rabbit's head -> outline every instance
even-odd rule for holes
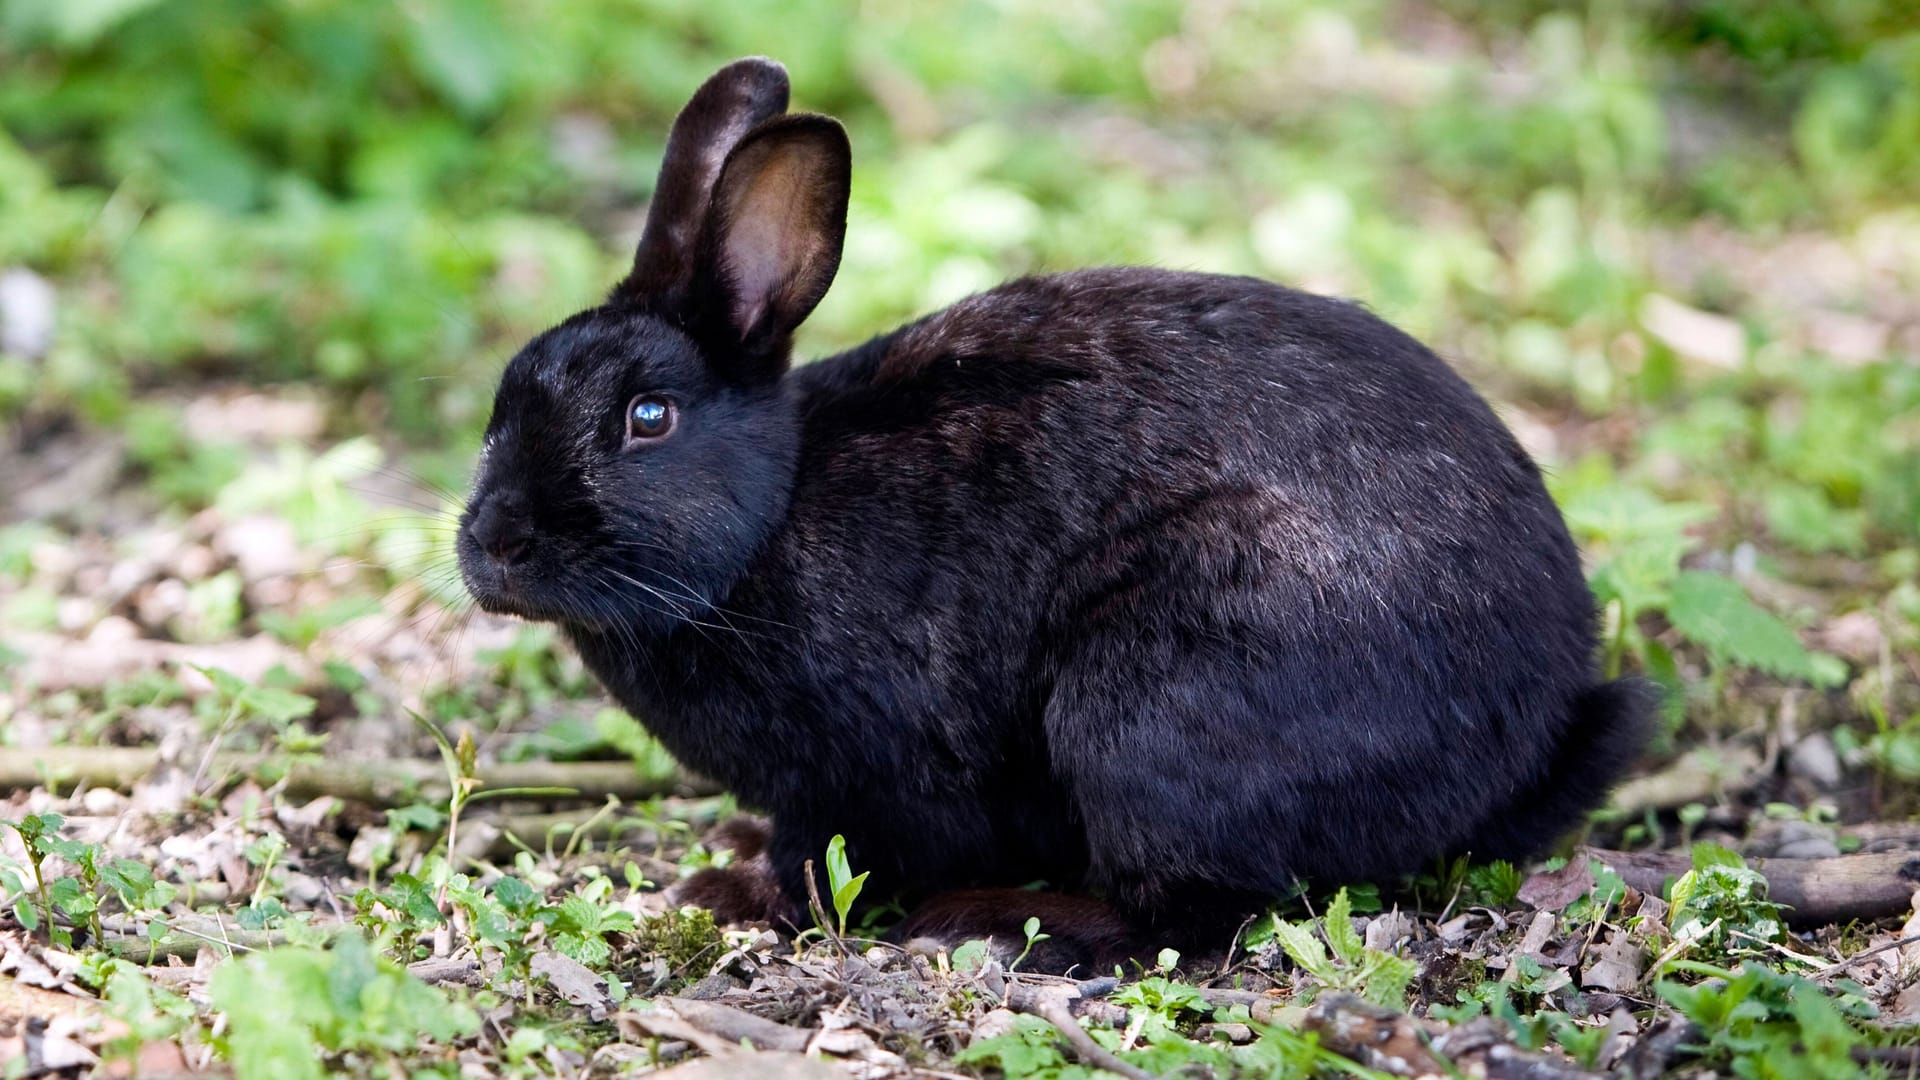
[[[793,331],[823,296],[839,263],[845,223],[851,155],[843,128],[825,116],[787,115],[786,72],[771,60],[751,59],[728,65],[699,89],[675,122],[633,270],[606,302],[540,335],[513,358],[502,377],[456,548],[466,586],[484,609],[589,626],[634,627],[696,618],[733,584],[787,507],[798,450],[798,419],[782,384]]]

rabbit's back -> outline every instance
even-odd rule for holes
[[[1278,601],[1349,602],[1384,613],[1415,599],[1437,618],[1521,620],[1532,611],[1563,630],[1531,643],[1580,671],[1588,666],[1592,611],[1575,549],[1533,463],[1479,395],[1428,349],[1357,305],[1240,277],[1110,268],[1026,279],[983,293],[853,351],[793,372],[805,426],[792,521],[802,540],[864,547],[867,558],[806,560],[822,574],[860,574],[871,559],[909,567],[928,584],[945,583],[948,563],[985,561],[988,549],[1020,550],[1016,574],[1056,620],[1064,603],[1087,603],[1087,578],[1150,536],[1179,534],[1193,542],[1192,559],[1216,566],[1224,584],[1255,597],[1306,590],[1257,605],[1296,624],[1315,609],[1279,605]],[[1003,585],[993,561],[972,579]],[[929,605],[913,615],[939,619],[945,610]]]

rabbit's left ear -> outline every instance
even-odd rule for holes
[[[842,254],[850,185],[851,155],[847,135],[839,123],[825,116],[798,114],[771,119],[749,132],[729,154],[714,189],[696,271],[696,333],[707,340],[710,363],[735,369],[728,373],[749,381],[784,371],[792,333],[816,306],[831,284]]]
[[[698,249],[709,216],[712,193],[727,157],[756,125],[785,113],[789,97],[788,76],[780,63],[754,56],[722,67],[697,90],[673,123],[646,223],[631,272],[614,293],[676,315],[684,307],[695,275]]]

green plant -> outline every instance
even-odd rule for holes
[[[1669,619],[1680,632],[1704,647],[1717,662],[1751,667],[1789,679],[1830,686],[1844,677],[1844,668],[1833,658],[1809,651],[1787,625],[1754,603],[1736,581],[1721,575],[1684,570],[1674,577],[1666,608]]]
[[[631,932],[635,926],[635,916],[607,901],[613,884],[606,877],[596,877],[562,899],[557,906],[542,909],[535,913],[534,922],[545,922],[554,949],[591,967],[603,965],[612,954],[606,939],[608,934]]]
[[[826,853],[826,864],[831,900],[837,919],[837,936],[845,937],[847,918],[862,890],[870,872],[853,875],[846,856],[844,836],[837,834],[830,839]]]
[[[364,1056],[380,1072],[396,1069],[420,1051],[420,1041],[436,1045],[478,1031],[479,1019],[470,1007],[452,1000],[377,954],[364,940],[350,935],[338,939],[330,949],[288,948],[242,956],[219,967],[208,988],[213,1006],[227,1018],[226,1032],[214,1040],[239,1075],[317,1080],[328,1072],[327,1058],[338,1055]]]
[[[1198,988],[1159,976],[1151,976],[1126,985],[1113,996],[1114,1002],[1132,1009],[1132,1022],[1137,1024],[1142,1035],[1149,1043],[1179,1037],[1179,1025],[1184,1019],[1211,1014],[1212,1010]]]
[[[1095,1070],[1069,1064],[1059,1045],[1058,1035],[1050,1024],[1036,1017],[1020,1015],[1014,1018],[1012,1030],[1004,1034],[976,1041],[954,1055],[955,1064],[997,1067],[1006,1077],[1037,1080],[1092,1080],[1097,1074]]]
[[[1642,630],[1643,616],[1661,614],[1679,633],[1705,649],[1717,665],[1755,668],[1783,677],[1829,686],[1844,672],[1835,659],[1807,649],[1786,623],[1753,602],[1738,582],[1722,574],[1681,569],[1681,559],[1701,543],[1692,528],[1712,519],[1713,509],[1699,503],[1666,501],[1643,489],[1622,484],[1603,463],[1585,466],[1557,483],[1570,527],[1599,552],[1591,583],[1604,611],[1607,636],[1606,670],[1617,675],[1626,656],[1634,655],[1648,672],[1674,688],[1680,684],[1675,660],[1665,646]]]
[[[679,971],[710,954],[723,943],[723,937],[709,910],[696,908],[681,908],[642,920],[631,933],[636,946],[642,953],[659,957],[671,971]]]
[[[107,1014],[125,1026],[107,1042],[103,1056],[108,1059],[133,1063],[145,1044],[175,1037],[198,1019],[197,1010],[189,1000],[165,988],[155,986],[137,965],[123,960],[94,956],[88,960],[99,959],[81,969],[82,976],[99,989]]]
[[[1748,867],[1738,854],[1715,844],[1699,843],[1692,847],[1692,868],[1675,880],[1670,891],[1670,924],[1676,940],[1711,957],[1736,956],[1777,941],[1784,931],[1780,905],[1768,901],[1765,877]]]
[[[1474,863],[1467,854],[1448,861],[1438,861],[1433,872],[1414,876],[1412,884],[1418,895],[1437,897],[1442,905],[1450,902],[1457,906],[1484,906],[1503,908],[1513,904],[1526,876],[1509,862]],[[1367,898],[1372,903],[1366,908],[1355,902],[1354,911],[1379,911],[1380,907],[1376,887],[1368,886]]]
[[[1025,938],[1025,943],[1023,949],[1008,966],[1009,972],[1017,969],[1020,963],[1024,961],[1037,943],[1050,939],[1052,935],[1041,932],[1041,921],[1036,917],[1029,917],[1024,924],[1023,931]]]
[[[195,669],[212,683],[215,693],[202,700],[201,714],[209,720],[211,744],[215,747],[250,721],[266,727],[284,751],[292,755],[312,754],[325,744],[325,736],[312,734],[298,725],[297,721],[313,712],[317,702],[312,697],[289,689],[262,684],[251,684],[224,670],[196,665]],[[212,761],[210,753],[202,763]]]
[[[1325,944],[1315,935],[1313,923],[1291,923],[1273,917],[1273,933],[1290,959],[1314,981],[1307,996],[1322,988],[1357,994],[1371,1002],[1396,1008],[1404,1007],[1407,988],[1417,971],[1413,961],[1393,954],[1367,948],[1352,926],[1352,912],[1345,888],[1330,903],[1320,925]]]
[[[1866,1075],[1851,1053],[1867,1040],[1849,1017],[1868,1017],[1874,1013],[1857,986],[1841,984],[1832,995],[1812,981],[1747,962],[1736,971],[1690,961],[1669,964],[1668,972],[1707,980],[1690,986],[1667,978],[1656,983],[1655,992],[1699,1028],[1707,1046],[1706,1064],[1752,1080],[1767,1078],[1842,1078]]]
[[[174,886],[156,879],[149,867],[132,860],[108,857],[98,845],[63,838],[58,834],[66,819],[57,813],[29,814],[18,820],[0,819],[0,824],[17,833],[27,858],[25,878],[17,865],[0,861],[0,883],[9,893],[7,900],[20,924],[31,932],[44,926],[50,943],[69,949],[73,943],[71,924],[83,922],[96,942],[101,936],[101,906],[110,894],[128,911],[163,909],[175,895]],[[51,860],[57,858],[74,869],[71,875],[51,876]],[[166,933],[164,923],[156,919],[148,929],[157,937]]]

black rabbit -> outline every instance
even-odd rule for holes
[[[844,129],[824,116],[788,114],[785,69],[756,58],[727,66],[701,87],[675,123],[633,272],[607,300],[534,339],[505,369],[457,546],[467,586],[484,609],[558,622],[603,684],[682,760],[772,816],[770,835],[735,830],[740,862],[692,879],[682,893],[729,916],[805,921],[805,870],[838,832],[876,892],[935,901],[910,924],[954,935],[1003,932],[1038,911],[1066,957],[1103,960],[1160,944],[1225,947],[1241,918],[1300,882],[1393,878],[1454,853],[1509,859],[1534,855],[1582,818],[1639,749],[1649,708],[1636,684],[1598,681],[1593,603],[1570,538],[1534,464],[1475,392],[1429,350],[1358,306],[1247,278],[1112,268],[1016,280],[833,357],[789,370],[791,334],[830,286],[842,249],[851,162]],[[1039,881],[1107,904],[1039,894],[956,892]]]

